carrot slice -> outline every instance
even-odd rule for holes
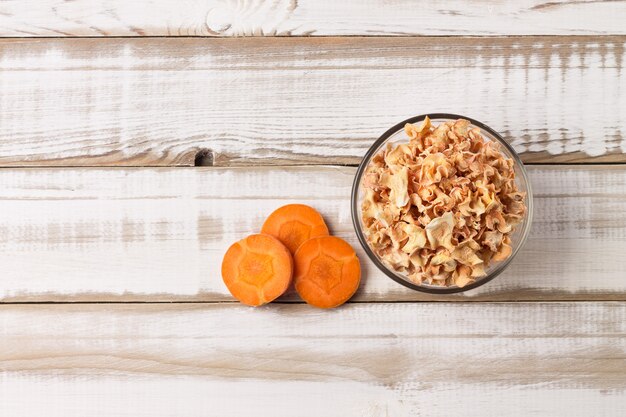
[[[311,239],[303,243],[297,251],[294,258],[295,270],[294,282],[296,290],[302,299],[311,305],[321,308],[331,308],[339,306],[351,298],[358,288],[361,274],[359,261],[353,248],[346,242],[339,238],[331,236],[324,236]]]
[[[293,273],[293,259],[287,248],[277,239],[269,235],[253,234],[231,245],[224,256],[222,264],[222,274],[223,280],[231,294],[242,303],[252,306],[258,306],[272,301],[284,293],[290,285]]]
[[[300,245],[307,240],[314,237],[322,236],[326,236],[330,233],[322,217],[316,210],[309,206],[300,204],[290,204],[281,207],[270,214],[262,226],[262,233],[270,234],[278,239],[294,254]]]

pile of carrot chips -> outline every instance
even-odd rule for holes
[[[526,214],[525,193],[519,191],[515,182],[514,161],[501,152],[499,143],[483,139],[479,128],[470,128],[470,122],[463,119],[442,123],[435,127],[427,117],[419,125],[407,124],[404,129],[409,138],[408,143],[391,145],[373,157],[363,176],[364,198],[361,206],[364,232],[371,248],[387,266],[398,272],[407,274],[411,281],[420,284],[463,287],[484,276],[486,268],[492,263],[508,258],[512,254],[511,234]]]

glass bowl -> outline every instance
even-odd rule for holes
[[[413,117],[399,123],[388,130],[369,148],[358,168],[352,188],[351,203],[352,220],[358,239],[368,256],[377,267],[389,277],[395,281],[409,288],[419,291],[436,294],[446,294],[467,291],[480,286],[490,281],[504,271],[516,255],[528,237],[532,221],[533,205],[532,190],[526,170],[514,149],[494,130],[482,123],[466,116],[444,113],[437,113]],[[373,252],[366,239],[363,231],[361,205],[364,195],[362,184],[362,177],[372,158],[389,144],[407,143],[409,139],[404,130],[404,124],[409,123],[417,123],[423,120],[427,115],[434,126],[450,120],[465,119],[471,123],[471,127],[476,127],[480,129],[484,139],[498,142],[502,145],[501,150],[505,156],[514,160],[514,168],[517,185],[520,191],[526,193],[525,203],[527,207],[527,212],[522,222],[517,225],[515,231],[511,234],[512,246],[512,253],[506,260],[492,263],[489,267],[485,269],[486,275],[463,287],[454,286],[446,287],[426,284],[416,284],[409,279],[408,275],[394,270],[384,264],[378,255]]]

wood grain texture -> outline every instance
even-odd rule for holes
[[[626,37],[522,37],[514,38],[427,38],[119,39],[0,40],[0,166],[192,165],[199,149],[212,150],[214,165],[303,164],[356,164],[374,140],[389,127],[406,118],[423,113],[442,111],[462,114],[483,121],[506,136],[527,162],[626,162],[626,78],[624,74]]]
[[[626,300],[625,260],[623,256],[626,249],[626,166],[602,166],[598,167],[529,167],[535,195],[535,217],[529,241],[505,273],[489,284],[461,295],[437,297],[409,290],[392,281],[376,269],[359,246],[351,222],[349,197],[355,169],[334,167],[116,169],[0,169],[0,263],[3,271],[0,283],[0,299],[6,302],[81,301],[233,301],[221,280],[220,268],[222,256],[231,243],[259,230],[265,217],[279,206],[293,202],[308,204],[320,210],[333,233],[347,240],[356,248],[363,265],[363,283],[354,301],[452,300]],[[283,300],[298,301],[296,294],[289,294]]]
[[[5,0],[0,3],[0,36],[259,36],[277,36],[382,35],[387,36],[410,35],[503,35],[626,34],[622,19],[626,12],[626,5],[621,1],[601,0],[565,1],[532,0],[495,2],[452,0],[415,3],[405,0],[376,0],[372,1],[344,0],[338,3],[331,0],[139,0],[132,1],[116,0],[39,0],[35,2]]]
[[[243,415],[280,416],[452,416],[617,416],[626,414],[626,303],[601,303],[371,304],[346,306],[335,311],[320,311],[304,305],[273,305],[257,309],[231,305],[71,305],[3,306],[0,310],[0,411],[6,416],[85,416],[96,408],[101,416],[239,416]]]

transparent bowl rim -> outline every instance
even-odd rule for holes
[[[402,285],[411,289],[432,294],[449,294],[463,292],[476,288],[491,281],[503,272],[524,245],[528,237],[533,219],[533,195],[530,180],[526,170],[519,156],[512,146],[506,142],[498,132],[481,122],[466,116],[449,113],[430,113],[412,117],[396,124],[380,136],[369,148],[358,167],[352,186],[351,197],[351,213],[352,221],[358,240],[371,261],[384,273],[390,278]],[[370,247],[362,230],[358,213],[359,208],[358,194],[362,176],[372,157],[378,152],[381,145],[408,123],[418,123],[427,117],[434,120],[439,119],[447,119],[451,120],[466,119],[473,125],[487,132],[505,147],[512,156],[515,162],[519,167],[527,188],[527,212],[520,240],[513,250],[512,254],[505,260],[501,262],[486,276],[462,288],[454,286],[450,287],[442,287],[416,284],[409,281],[383,264],[373,252]]]

